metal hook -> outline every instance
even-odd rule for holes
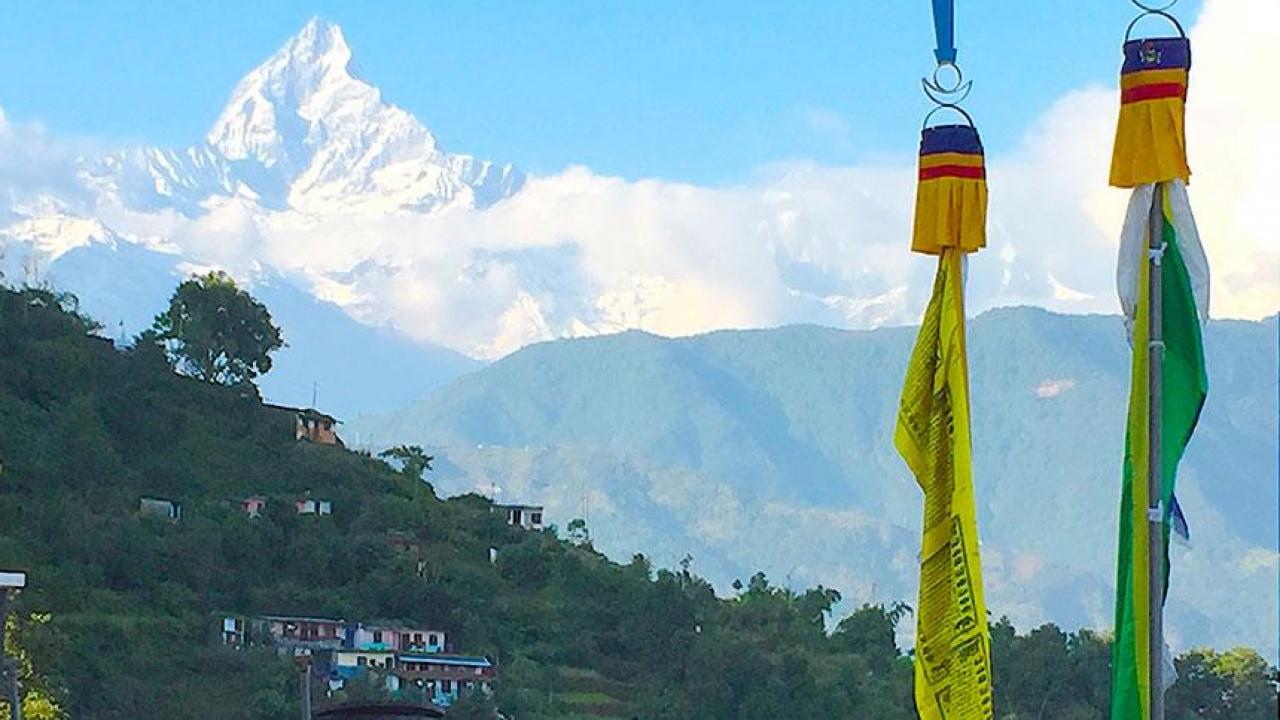
[[[1134,28],[1143,18],[1154,15],[1162,17],[1170,22],[1177,30],[1182,38],[1186,38],[1185,30],[1179,21],[1169,12],[1180,0],[1171,0],[1158,7],[1145,3],[1140,0],[1130,0],[1131,3],[1143,11],[1132,20],[1126,29],[1125,36],[1125,42],[1129,42]]]
[[[954,104],[945,103],[939,105],[928,112],[925,117],[922,123],[922,129],[929,128],[929,122],[935,114],[941,111],[948,110],[954,111],[963,117],[970,127],[976,127],[972,117],[969,113],[959,106]]]
[[[927,97],[935,103],[939,105],[955,105],[965,100],[971,91],[972,87],[972,81],[967,82],[956,90],[949,91],[943,90],[936,85],[932,84],[926,79],[922,79],[922,88]],[[958,95],[958,97],[950,98],[939,97],[939,95]]]
[[[1170,0],[1165,4],[1159,7],[1153,7],[1139,0],[1130,0],[1130,2],[1145,12],[1163,12],[1167,11],[1176,5],[1180,0]]]
[[[965,81],[962,70],[953,61],[938,63],[931,78],[921,78],[923,93],[938,106],[928,112],[923,122],[923,127],[928,127],[929,120],[938,112],[945,109],[954,110],[964,117],[970,126],[975,126],[972,117],[958,105],[968,97],[972,89],[973,81]],[[941,74],[944,68],[948,68],[955,73],[954,82],[945,82]]]

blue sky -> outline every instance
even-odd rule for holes
[[[799,158],[837,166],[911,152],[925,104],[917,80],[932,68],[932,29],[927,0],[813,0],[789,4],[710,0],[698,2],[474,2],[330,2],[6,3],[0,10],[5,39],[0,46],[0,106],[11,119],[40,121],[55,132],[114,142],[183,145],[203,137],[237,80],[316,14],[342,25],[354,52],[357,72],[430,126],[448,149],[517,164],[540,174],[583,163],[602,173],[724,184],[745,181],[758,166]],[[1114,84],[1119,40],[1133,7],[1121,0],[1091,0],[1075,3],[958,0],[957,36],[961,64],[977,84],[969,104],[992,151],[1009,148],[1055,97],[1086,84]],[[1178,13],[1194,19],[1201,3],[1184,0]]]

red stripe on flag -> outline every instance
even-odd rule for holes
[[[1122,92],[1122,103],[1128,103],[1156,99],[1162,99],[1178,97],[1185,98],[1186,92],[1186,86],[1180,83],[1155,83],[1157,84],[1140,85],[1129,88]]]
[[[919,173],[919,180],[923,181],[943,177],[953,177],[969,179],[985,179],[985,168],[978,166],[952,165],[940,165],[934,167],[920,168]]]

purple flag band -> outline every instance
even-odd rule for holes
[[[956,125],[943,125],[925,128],[922,133],[920,152],[921,156],[943,153],[957,153],[977,155],[983,155],[983,147],[976,128],[969,125],[958,124]]]
[[[1171,69],[1179,69],[1188,70],[1191,66],[1191,54],[1189,38],[1170,37],[1168,38],[1139,39],[1126,42],[1123,47],[1124,63],[1120,73],[1125,74],[1150,70]]]

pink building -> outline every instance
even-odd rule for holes
[[[435,653],[442,652],[446,646],[445,632],[426,628],[383,624],[385,625],[361,625],[352,630],[351,646],[357,649],[370,650],[388,650],[404,652],[416,652]]]
[[[240,509],[247,515],[252,518],[256,518],[260,516],[266,505],[266,498],[259,496],[246,497],[240,501]]]

